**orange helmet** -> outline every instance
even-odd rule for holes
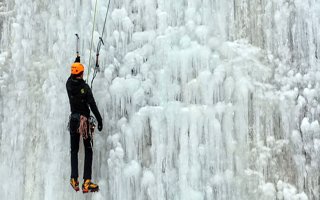
[[[71,74],[76,75],[84,71],[84,66],[80,63],[73,63],[71,69]]]

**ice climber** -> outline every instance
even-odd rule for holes
[[[70,119],[69,124],[70,132],[71,154],[71,178],[70,183],[75,191],[79,191],[78,170],[78,157],[79,145],[80,137],[82,136],[85,149],[84,171],[83,176],[84,181],[82,185],[83,193],[99,191],[98,185],[91,182],[92,168],[92,159],[93,155],[92,146],[92,137],[90,129],[88,120],[90,116],[89,106],[96,118],[98,123],[98,130],[101,131],[103,127],[102,119],[90,88],[83,79],[84,66],[80,62],[80,57],[77,57],[71,68],[71,74],[66,83],[66,87],[69,99],[71,111]]]

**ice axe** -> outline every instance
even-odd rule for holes
[[[76,49],[77,57],[79,57],[79,39],[80,39],[78,34],[77,33],[75,34],[76,38]]]
[[[76,52],[77,56],[76,57],[76,61],[74,62],[80,62],[79,47],[79,39],[80,39],[78,34],[77,33],[75,34],[76,38]]]
[[[99,41],[97,46],[96,59],[96,66],[95,66],[98,71],[99,69],[99,57],[101,46],[104,45],[104,41],[103,41],[102,37],[99,37]]]
[[[97,72],[101,71],[100,70],[99,65],[99,58],[101,46],[104,45],[104,41],[103,41],[102,37],[99,37],[99,41],[97,46],[96,59],[96,65],[95,65],[93,77],[91,83],[91,88],[92,90],[92,85],[95,78],[97,74]]]

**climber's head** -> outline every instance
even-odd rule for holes
[[[71,74],[75,77],[82,77],[83,75],[84,70],[84,66],[79,62],[76,62],[72,64],[71,69]]]

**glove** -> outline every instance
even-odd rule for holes
[[[98,121],[98,129],[101,133],[102,128],[103,130],[103,125],[101,120],[99,123]]]
[[[80,56],[77,56],[74,62],[76,63],[80,63]]]

